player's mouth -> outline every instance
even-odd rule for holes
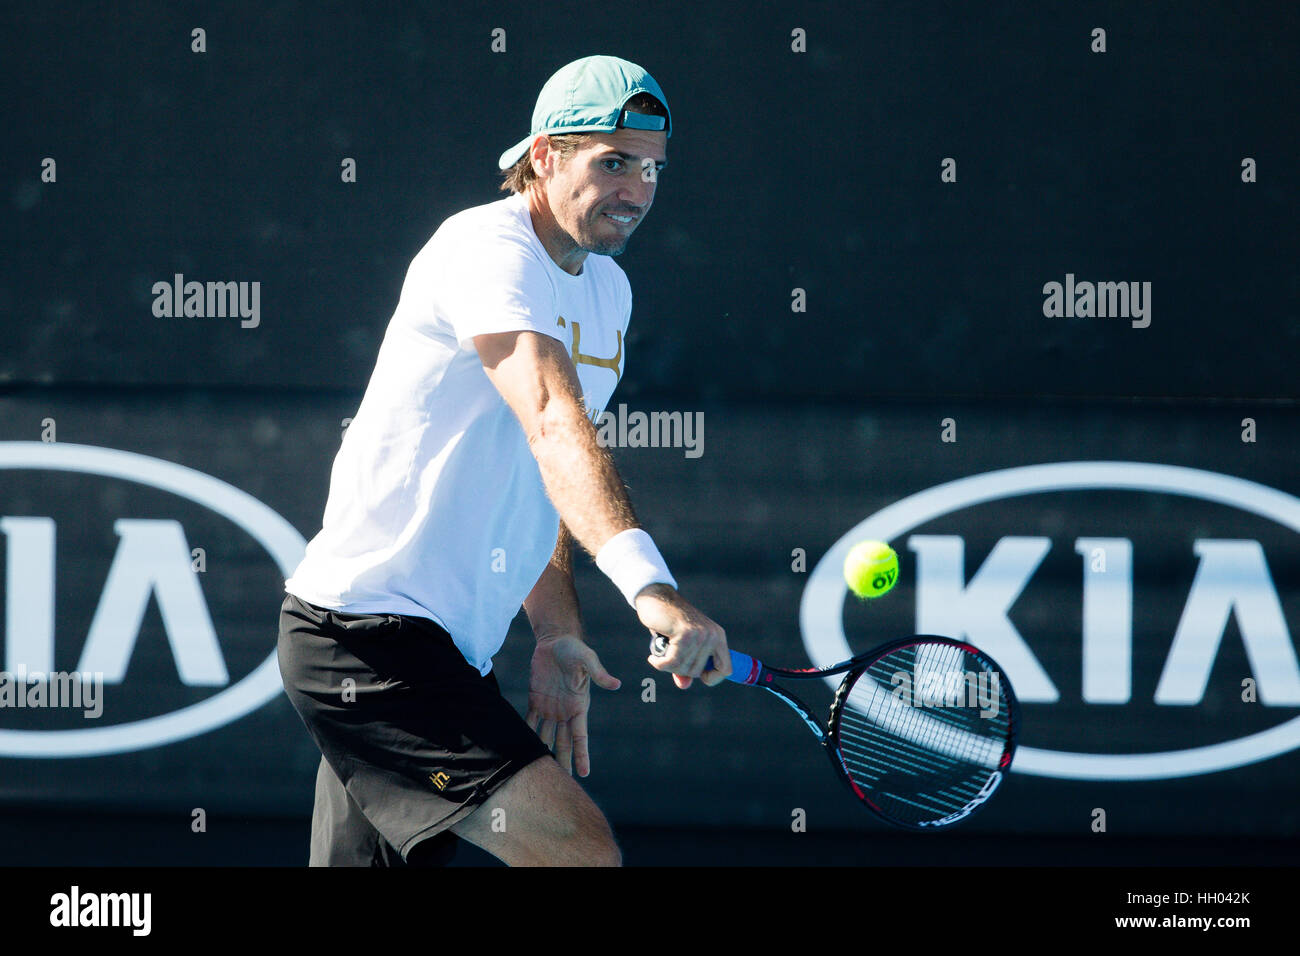
[[[635,222],[638,217],[629,215],[619,215],[606,212],[601,215],[621,225],[629,225]]]

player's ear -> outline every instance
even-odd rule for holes
[[[550,176],[553,172],[555,152],[551,147],[549,137],[544,134],[539,134],[533,141],[530,147],[530,158],[532,162],[534,173],[540,178],[544,176]]]

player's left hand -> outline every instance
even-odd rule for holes
[[[575,766],[579,777],[590,774],[587,726],[587,713],[590,702],[590,686],[592,682],[608,690],[617,690],[622,682],[606,671],[594,650],[575,634],[539,638],[532,660],[529,701],[526,721],[546,745],[551,748],[559,765],[572,775]]]

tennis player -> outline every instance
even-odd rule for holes
[[[638,522],[610,455],[598,444],[594,424],[624,372],[631,296],[628,278],[613,261],[651,208],[672,125],[666,97],[645,69],[619,58],[593,55],[566,65],[547,81],[537,100],[530,135],[500,156],[508,198],[462,211],[446,220],[412,261],[364,397],[334,460],[323,524],[286,586],[277,650],[286,692],[320,749],[310,849],[311,865],[438,865],[448,860],[461,837],[512,865],[617,865],[622,859],[606,819],[571,773],[589,774],[588,715],[591,683],[613,691],[620,686],[586,640],[571,572],[572,540],[590,552],[648,630],[670,638],[669,654],[647,660],[685,689],[696,678],[711,686],[731,672],[724,630],[683,598],[657,547]],[[491,663],[521,605],[536,637],[526,718],[500,694]]]

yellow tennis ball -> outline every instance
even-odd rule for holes
[[[882,541],[869,540],[855,544],[846,557],[843,570],[844,576],[849,588],[860,598],[875,598],[887,593],[897,581],[899,570],[898,555],[888,544]]]

